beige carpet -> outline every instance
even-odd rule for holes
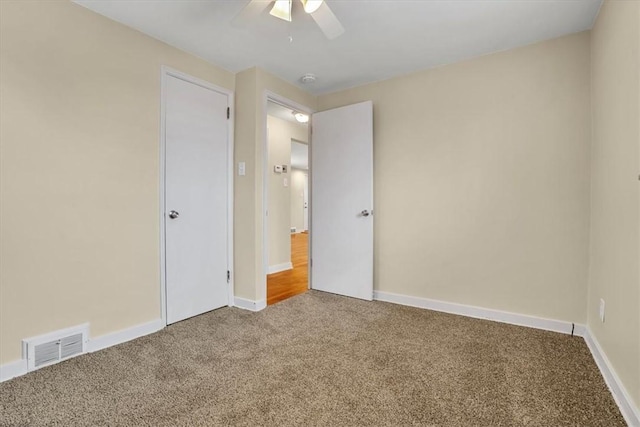
[[[130,426],[284,425],[377,426],[381,425],[468,426],[617,426],[625,424],[582,338],[377,302],[367,302],[310,291],[256,313],[227,307],[171,326],[158,333],[96,353],[85,355],[0,384],[0,426]]]

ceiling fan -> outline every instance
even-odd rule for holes
[[[304,11],[310,15],[323,32],[328,39],[335,39],[344,33],[345,29],[327,4],[324,0],[300,0]],[[268,6],[273,5],[269,13],[273,16],[291,22],[292,18],[291,12],[294,0],[251,0],[243,10],[232,20],[236,23],[247,23],[261,14]]]

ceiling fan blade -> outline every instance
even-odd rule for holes
[[[252,0],[232,19],[231,24],[235,26],[244,26],[250,23],[255,19],[268,7],[272,0]]]
[[[321,29],[327,38],[331,40],[337,38],[345,32],[345,29],[327,4],[324,0],[319,8],[311,14],[312,17]]]

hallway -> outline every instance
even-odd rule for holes
[[[271,305],[296,295],[304,293],[308,290],[308,239],[309,235],[306,233],[291,234],[291,258],[294,269],[272,274],[267,276],[267,304]]]

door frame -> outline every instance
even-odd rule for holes
[[[308,145],[310,148],[312,135],[311,124],[311,115],[316,112],[311,108],[298,103],[269,90],[265,90],[263,94],[263,134],[264,136],[262,149],[263,181],[262,185],[263,189],[263,204],[262,208],[263,228],[263,270],[265,297],[265,302],[267,298],[267,278],[269,265],[268,258],[269,253],[268,248],[269,241],[267,212],[268,208],[268,179],[269,175],[268,160],[268,129],[267,125],[268,111],[268,102],[273,102],[280,105],[309,115],[308,130]],[[311,289],[311,241],[312,237],[309,231],[308,259],[308,289]],[[311,189],[312,185],[309,172],[311,171],[311,151],[309,148],[309,171],[308,169],[309,179],[308,191],[310,201]],[[309,210],[309,230],[311,229],[311,215]]]
[[[234,92],[206,81],[166,66],[162,65],[161,70],[160,140],[159,145],[159,210],[160,238],[160,284],[161,318],[163,327],[167,325],[166,268],[166,208],[165,204],[166,156],[166,140],[165,136],[166,128],[166,84],[168,77],[174,77],[182,80],[214,91],[227,96],[230,114],[228,119],[227,162],[228,185],[227,190],[227,268],[230,273],[228,284],[228,306],[234,306],[234,280],[233,235],[234,174]]]

